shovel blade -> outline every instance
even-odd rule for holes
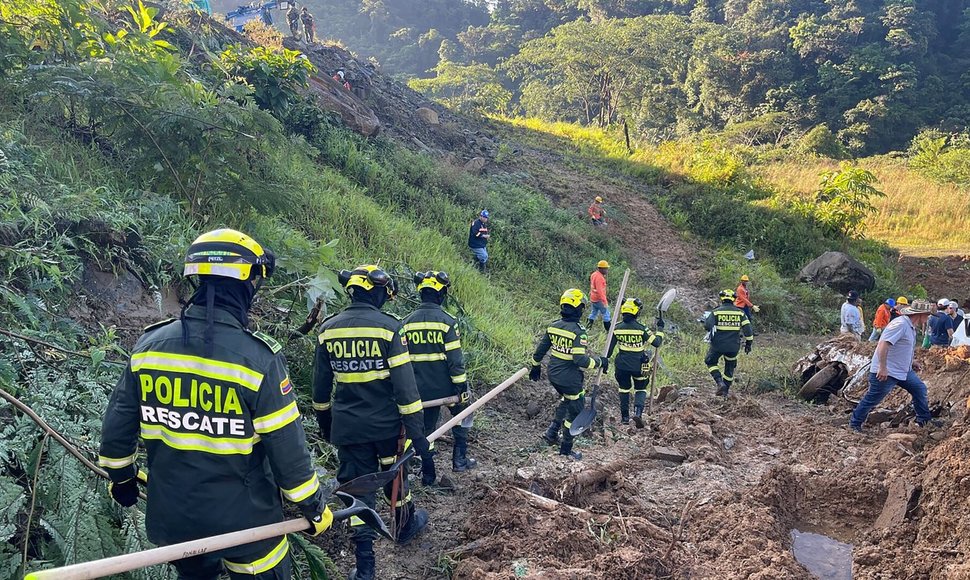
[[[393,481],[397,476],[403,464],[414,455],[413,449],[410,449],[394,464],[388,470],[368,474],[355,478],[338,486],[334,491],[356,496],[364,495],[375,492]]]
[[[463,419],[460,425],[462,428],[469,429],[473,427],[474,423],[474,412]]]
[[[591,405],[583,410],[573,421],[569,431],[570,435],[577,436],[583,433],[592,424],[596,414],[595,405]]]
[[[357,517],[362,520],[364,524],[378,532],[381,535],[389,539],[393,539],[390,531],[383,520],[376,511],[370,508],[358,499],[351,497],[351,503],[346,508],[333,512],[333,517],[335,522],[343,521],[353,517]],[[340,498],[347,504],[345,497]]]

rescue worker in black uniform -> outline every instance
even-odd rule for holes
[[[198,275],[199,285],[180,317],[150,326],[134,346],[130,361],[113,393],[104,417],[99,463],[111,477],[110,495],[123,506],[135,505],[138,495],[136,458],[139,437],[144,441],[148,470],[146,525],[149,540],[162,546],[284,521],[281,497],[295,503],[312,525],[310,532],[317,535],[333,523],[311,461],[294,392],[280,344],[268,336],[247,330],[249,308],[262,280],[273,274],[275,256],[243,233],[223,228],[199,236],[189,248],[183,274]],[[226,568],[231,578],[289,579],[291,567],[285,535],[275,538],[173,561],[181,580],[216,580]]]
[[[395,463],[398,454],[412,444],[421,458],[429,453],[429,445],[424,433],[422,406],[409,356],[407,340],[401,322],[393,316],[381,311],[381,307],[397,293],[397,286],[387,273],[373,265],[363,265],[351,271],[341,271],[337,277],[347,290],[352,302],[346,309],[322,322],[315,358],[313,384],[313,402],[322,436],[337,447],[339,466],[337,479],[340,483],[390,467]],[[426,525],[429,517],[426,510],[414,508],[405,473],[398,497],[394,498],[399,544],[409,543]],[[357,518],[350,518],[355,540],[356,568],[349,577],[358,580],[372,580],[375,576],[374,531]],[[372,493],[358,498],[371,507],[376,508],[376,496]],[[388,500],[392,500],[392,483],[383,490]],[[408,438],[401,446],[402,427]]]
[[[586,296],[579,289],[567,289],[560,298],[561,319],[552,323],[543,334],[535,350],[530,376],[530,380],[537,381],[541,378],[541,363],[546,354],[551,353],[548,368],[549,381],[562,397],[552,422],[542,437],[550,445],[560,444],[559,454],[578,460],[582,458],[581,453],[572,451],[574,438],[569,432],[572,422],[583,409],[585,401],[584,380],[584,371],[602,368],[605,373],[608,368],[607,358],[587,353],[588,343],[587,330],[579,324],[586,305]],[[561,430],[562,434],[561,443],[559,435]]]
[[[422,302],[421,306],[403,321],[411,360],[421,399],[427,401],[458,395],[460,403],[448,407],[450,415],[455,416],[466,408],[469,401],[468,385],[460,339],[456,320],[442,309],[447,296],[451,278],[444,271],[416,272],[414,280]],[[453,472],[462,472],[475,467],[478,462],[467,457],[468,429],[457,425],[451,429],[454,441],[452,457]],[[429,454],[422,458],[422,484],[428,486],[433,485],[437,477],[434,461],[435,447],[432,441]],[[440,414],[441,407],[424,408],[424,430],[427,435],[435,430]]]
[[[736,295],[733,290],[725,289],[719,293],[721,306],[713,310],[705,320],[705,327],[709,334],[711,344],[704,361],[718,388],[716,395],[727,397],[734,378],[742,337],[744,338],[744,350],[746,354],[750,353],[753,345],[753,336],[750,322],[742,309],[734,305]],[[725,360],[723,373],[718,366],[721,356]]]
[[[662,345],[664,337],[664,323],[659,317],[656,321],[657,332],[653,333],[637,320],[642,308],[642,302],[636,298],[627,298],[621,306],[622,321],[616,325],[613,336],[608,349],[607,358],[612,357],[614,350],[618,348],[618,353],[614,362],[614,373],[618,384],[622,425],[630,422],[630,394],[634,392],[634,420],[638,427],[643,427],[642,415],[646,401],[649,378],[646,368],[650,358],[649,347],[658,348]]]

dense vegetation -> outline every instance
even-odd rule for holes
[[[499,113],[515,113],[600,126],[626,120],[637,137],[657,141],[704,131],[754,123],[761,142],[784,140],[825,124],[854,155],[904,148],[920,128],[933,127],[946,131],[958,130],[970,122],[970,94],[963,74],[970,63],[970,11],[963,1],[873,0],[501,0],[495,1],[305,0],[315,15],[321,38],[338,40],[362,55],[376,57],[390,71],[409,77],[434,79],[414,85],[453,105]],[[214,5],[221,9],[236,4],[227,0]],[[498,98],[481,99],[483,90]]]

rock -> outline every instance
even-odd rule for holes
[[[688,397],[697,395],[697,388],[693,387],[685,387],[678,390],[677,393],[678,396],[683,396]]]
[[[687,454],[680,450],[672,447],[654,446],[648,454],[648,458],[681,463],[687,459]]]
[[[929,433],[929,438],[937,442],[941,441],[947,437],[946,433],[942,431],[934,431]]]
[[[529,481],[533,480],[535,478],[537,471],[537,467],[522,467],[516,470],[516,477],[522,480]]]
[[[704,423],[696,425],[697,430],[705,436],[709,438],[713,436],[713,431],[710,425]]]
[[[440,123],[439,116],[437,112],[432,109],[425,107],[421,107],[416,110],[416,115],[421,119],[427,123],[431,125],[439,125]]]
[[[666,386],[662,387],[657,397],[657,403],[661,403],[665,402],[670,394],[674,391],[674,387],[668,385],[664,385]]]
[[[781,452],[781,449],[780,449],[776,447],[767,447],[762,450],[765,454],[774,457],[778,456]]]
[[[474,157],[468,161],[463,166],[464,170],[474,173],[478,173],[483,170],[487,162],[486,158],[480,157]]]
[[[528,419],[532,419],[539,415],[542,410],[542,406],[536,401],[530,401],[525,409],[525,413]]]
[[[734,447],[736,442],[736,438],[732,436],[723,438],[723,445],[726,450],[730,450]]]
[[[873,525],[874,528],[895,528],[902,524],[905,519],[907,511],[916,491],[916,487],[908,482],[904,479],[898,478],[891,483],[885,504],[881,513]]]
[[[799,272],[798,279],[803,282],[811,283],[817,286],[826,286],[843,293],[853,290],[864,292],[872,290],[875,286],[875,276],[872,271],[860,262],[841,252],[830,251],[823,254],[808,264]]]

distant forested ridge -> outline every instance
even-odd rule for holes
[[[511,113],[600,125],[626,121],[637,137],[655,141],[725,127],[753,143],[777,141],[810,130],[831,131],[852,154],[862,155],[903,148],[921,128],[935,128],[947,132],[963,132],[970,121],[970,0],[305,0],[316,17],[319,38],[338,40],[362,56],[377,58],[387,71],[415,80],[412,85],[455,107],[493,113]]]

